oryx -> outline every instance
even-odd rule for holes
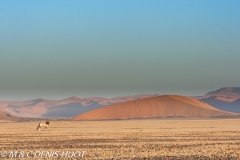
[[[38,126],[36,130],[38,130],[39,131],[42,127],[46,127],[45,128],[46,131],[50,123],[50,120],[49,122],[48,117],[45,123],[40,122],[38,125]]]

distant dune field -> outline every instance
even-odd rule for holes
[[[26,101],[0,101],[0,111],[3,111],[11,115],[14,115],[20,117],[49,117],[68,118],[77,116],[84,113],[108,106],[112,106],[116,104],[122,105],[120,103],[134,100],[138,100],[146,98],[155,97],[159,97],[159,94],[141,94],[139,95],[125,96],[121,96],[113,98],[91,97],[82,98],[75,96],[61,100],[53,100],[42,98],[35,99]],[[240,113],[240,87],[224,87],[214,91],[209,92],[203,96],[192,96],[188,98],[191,98],[197,99],[210,105],[220,110],[228,112]],[[178,112],[173,111],[171,115],[167,114],[167,116],[178,116]],[[181,98],[179,102],[185,99],[185,96],[178,96]],[[150,104],[150,111],[154,108],[154,104]],[[191,111],[185,112],[186,114],[191,116]],[[201,103],[193,104],[195,107]],[[165,103],[164,106],[170,106]],[[171,100],[176,101],[176,98]],[[135,104],[131,104],[132,107]],[[194,101],[193,99],[189,101]],[[177,109],[173,107],[172,109]],[[147,116],[146,114],[142,116]],[[137,107],[138,106],[136,102]],[[189,106],[189,104],[186,105]]]
[[[21,117],[71,117],[76,116],[82,113],[109,105],[118,103],[126,101],[144,98],[149,97],[155,96],[157,95],[153,95],[143,94],[144,95],[125,96],[117,97],[109,99],[110,98],[92,97],[86,98],[82,98],[74,96],[69,98],[57,101],[58,100],[51,100],[43,98],[33,99],[35,100],[23,101],[0,101],[0,110],[4,111],[12,115],[15,115]]]

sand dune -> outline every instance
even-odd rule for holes
[[[160,96],[129,101],[101,108],[81,114],[73,118],[75,120],[86,120],[109,119],[118,119],[141,118],[167,117],[169,116],[174,117],[203,117],[226,116],[232,116],[236,115],[236,114],[219,110],[207,104],[196,99],[183,96],[173,95],[163,95],[165,96]]]

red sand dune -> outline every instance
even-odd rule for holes
[[[226,116],[232,116],[236,115],[236,114],[219,110],[205,103],[200,101],[193,98],[183,96],[173,95],[163,95],[165,96],[160,96],[147,98],[136,100],[129,101],[109,106],[101,108],[81,114],[73,118],[75,120],[88,120],[111,119],[119,119],[140,118],[144,118],[165,117],[171,116],[174,117],[203,117]]]

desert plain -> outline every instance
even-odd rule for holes
[[[74,159],[97,160],[108,160],[112,159],[117,160],[132,159],[134,160],[143,159],[163,160],[176,159],[180,160],[185,159],[193,160],[198,159],[218,159],[227,160],[231,159],[236,160],[240,159],[240,119],[219,119],[215,118],[203,119],[202,118],[196,119],[187,118],[177,119],[164,119],[152,119],[130,120],[116,120],[94,121],[51,121],[48,130],[35,131],[39,121],[27,122],[16,122],[0,121],[0,159]],[[59,153],[65,152],[81,152],[81,156],[76,156],[71,158],[62,156],[54,157],[34,157],[34,154],[38,151],[54,152],[59,151]],[[10,151],[23,151],[25,154],[31,152],[29,158],[25,156],[21,158],[17,157],[9,157]]]

